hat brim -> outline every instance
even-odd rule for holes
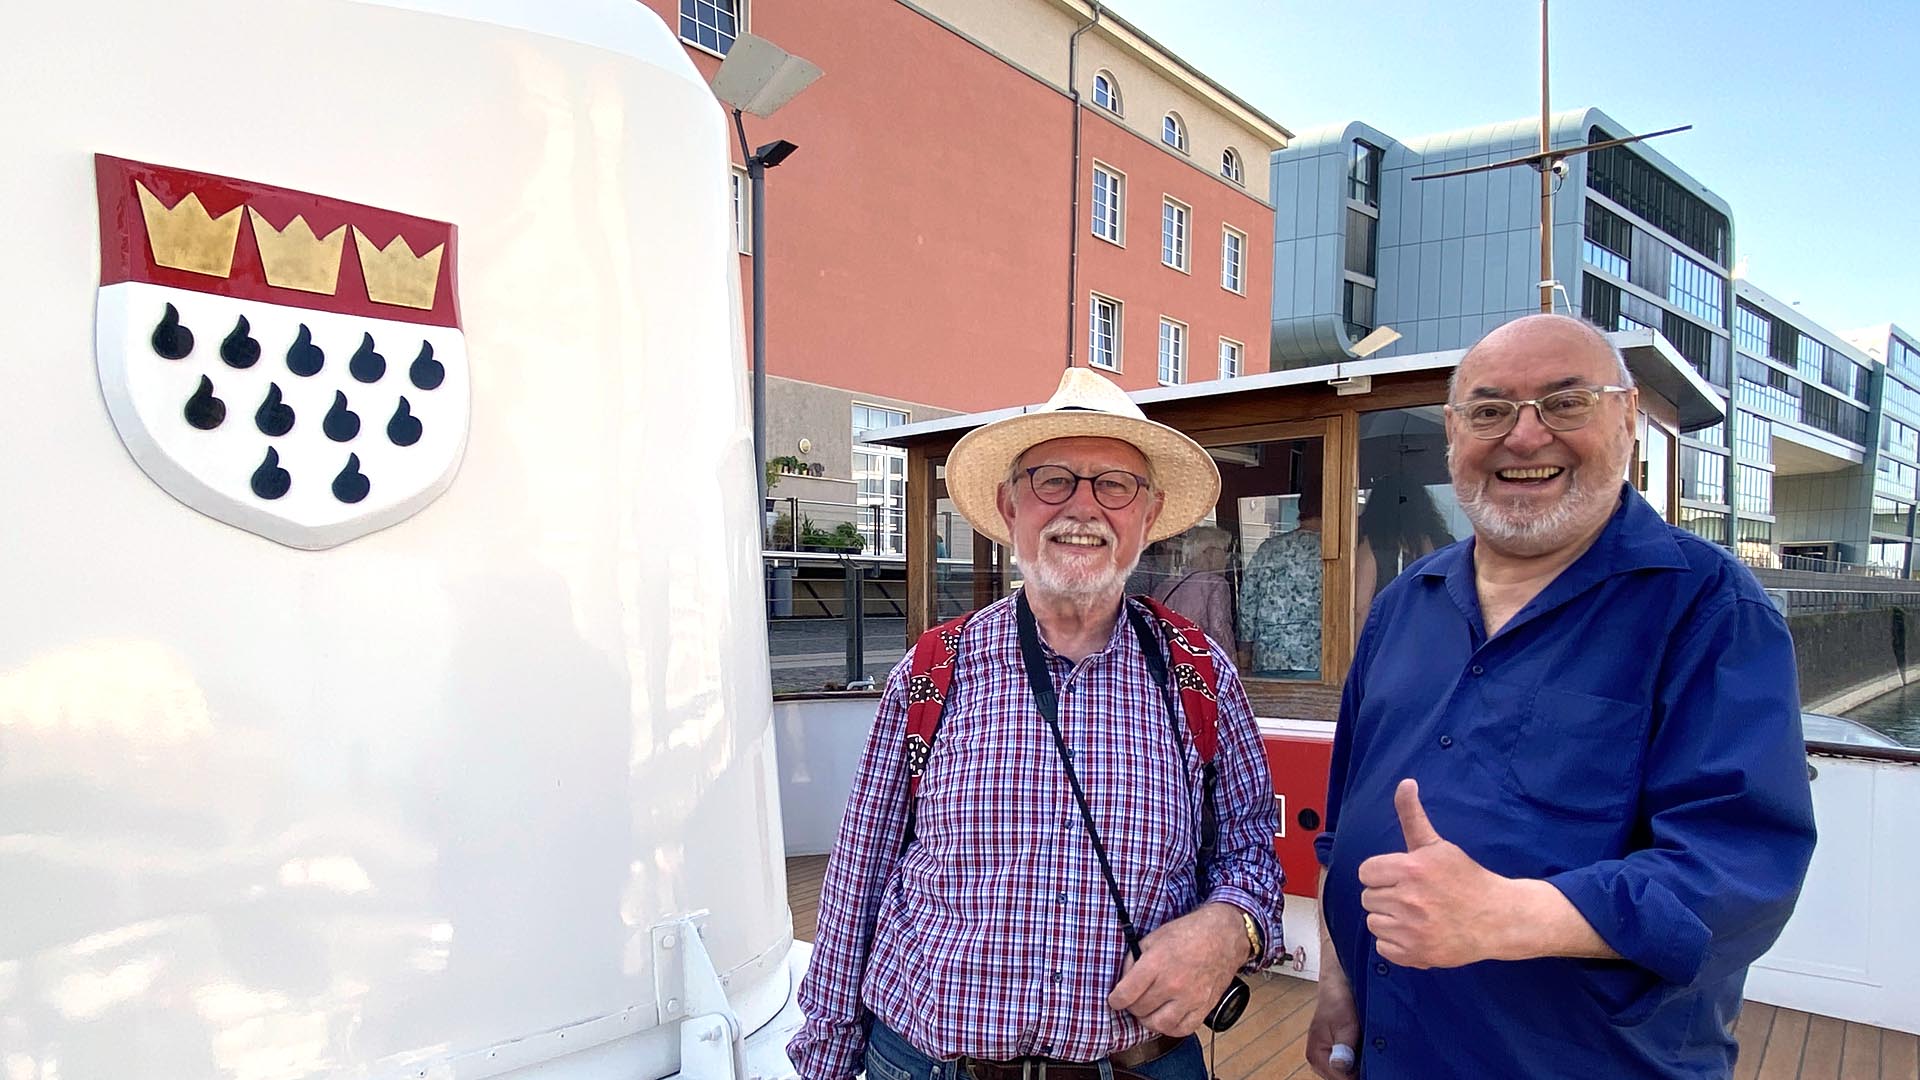
[[[1133,446],[1146,457],[1157,491],[1164,499],[1160,514],[1145,539],[1149,543],[1179,534],[1206,516],[1216,506],[1220,489],[1219,471],[1210,455],[1191,438],[1169,426],[1145,419],[1100,411],[1071,409],[1028,413],[994,422],[968,433],[952,449],[946,463],[947,492],[957,511],[980,533],[1001,544],[1011,547],[1011,537],[997,505],[997,492],[1015,462],[1025,451],[1043,442],[1070,437],[1116,438]]]

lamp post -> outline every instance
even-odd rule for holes
[[[821,68],[753,34],[738,35],[712,80],[712,87],[718,99],[730,108],[750,184],[749,211],[751,223],[752,295],[752,407],[754,456],[760,504],[764,509],[766,494],[765,396],[766,392],[765,316],[765,171],[778,166],[798,149],[797,145],[781,138],[749,152],[742,111],[767,119],[820,76]]]

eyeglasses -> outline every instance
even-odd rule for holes
[[[1577,387],[1559,391],[1537,398],[1516,401],[1492,398],[1475,399],[1459,404],[1445,405],[1448,412],[1461,418],[1470,433],[1478,438],[1491,440],[1504,437],[1516,427],[1522,407],[1533,405],[1541,423],[1552,431],[1572,431],[1586,426],[1594,416],[1602,393],[1626,393],[1631,388],[1608,385],[1595,387]]]
[[[1083,481],[1089,484],[1095,499],[1103,508],[1119,511],[1132,504],[1147,483],[1145,478],[1124,470],[1108,470],[1093,476],[1082,476],[1063,466],[1045,465],[1025,469],[1034,494],[1044,503],[1051,505],[1064,504],[1072,498]]]

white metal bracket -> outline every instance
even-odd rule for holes
[[[702,911],[651,927],[656,993],[661,1023],[679,1022],[681,1050],[680,1076],[695,1080],[738,1080],[746,1075],[742,1032],[711,959],[704,946],[700,925],[707,913]]]
[[[1370,393],[1372,389],[1372,380],[1370,375],[1353,375],[1326,380],[1329,386],[1333,387],[1337,396],[1350,396]]]

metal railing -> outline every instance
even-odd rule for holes
[[[904,552],[905,511],[880,504],[861,505],[801,499],[772,497],[767,499],[762,549],[767,552],[808,552],[856,555],[900,555]]]

